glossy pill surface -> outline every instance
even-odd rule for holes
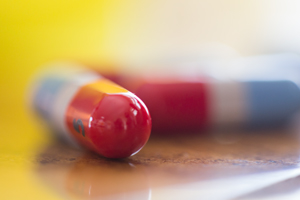
[[[77,70],[73,73],[71,69],[66,70],[62,73],[53,73],[44,75],[37,83],[38,84],[33,95],[33,106],[40,116],[45,119],[50,126],[54,128],[57,135],[74,144],[78,144],[109,158],[122,158],[130,156],[138,152],[146,143],[149,138],[151,130],[151,119],[148,110],[142,101],[136,96],[130,92],[108,80],[90,71],[82,70]]]

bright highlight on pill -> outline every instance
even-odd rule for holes
[[[73,144],[78,144],[109,158],[121,158],[128,157],[135,154],[145,145],[149,138],[151,130],[151,119],[148,111],[145,105],[137,96],[123,88],[95,73],[91,71],[66,64],[56,64],[52,65],[58,69],[45,73],[40,76],[38,81],[35,82],[31,101],[34,109],[53,129],[56,135]]]

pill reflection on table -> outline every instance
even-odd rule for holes
[[[138,166],[126,161],[119,161],[91,158],[91,154],[86,154],[81,156],[77,156],[75,160],[71,161],[62,159],[63,155],[61,155],[61,160],[57,159],[54,161],[49,161],[42,156],[37,159],[41,162],[35,170],[37,175],[45,184],[65,198],[86,199],[109,199],[132,200],[146,200],[150,199],[151,191],[147,174],[143,166]]]

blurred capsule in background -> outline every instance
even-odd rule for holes
[[[73,64],[61,63],[49,65],[49,72],[46,72],[39,76],[38,80],[33,83],[31,102],[33,108],[51,127],[58,136],[73,144],[79,144],[104,156],[110,158],[122,158],[130,156],[138,152],[147,143],[151,130],[151,119],[148,110],[142,101],[132,93],[99,75],[94,72]]]
[[[133,73],[131,74],[119,72],[112,74],[106,74],[105,76],[110,79],[139,96],[146,104],[152,117],[153,125],[153,130],[158,132],[173,131],[195,131],[217,126],[226,127],[246,127],[251,128],[272,127],[284,124],[288,121],[296,114],[300,107],[300,91],[298,86],[299,80],[298,76],[300,69],[300,60],[298,56],[290,54],[260,56],[222,60],[202,61],[185,64],[174,64],[174,70],[169,72],[163,69],[160,75],[158,71],[151,73]],[[195,72],[187,75],[184,71]],[[172,69],[169,65],[167,69]]]

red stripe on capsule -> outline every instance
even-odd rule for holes
[[[153,122],[153,130],[162,131],[175,130],[179,131],[186,130],[197,130],[202,129],[207,127],[209,122],[208,112],[207,89],[205,84],[201,82],[196,83],[190,82],[177,82],[172,83],[146,83],[140,86],[135,92],[136,95],[142,99],[147,106],[151,114]]]
[[[150,135],[151,129],[151,119],[148,110],[142,101],[133,94],[125,90],[106,80],[103,80],[83,86],[79,90],[72,100],[66,112],[66,123],[72,135],[76,138],[78,142],[92,150],[108,158],[122,158],[130,156],[138,152],[146,143]]]
[[[211,122],[209,114],[210,110],[210,106],[208,83],[208,77],[200,77],[193,81],[180,78],[171,78],[167,77],[163,78],[153,77],[143,78],[143,76],[129,76],[118,74],[106,74],[105,77],[113,81],[137,95],[146,105],[152,117],[153,131],[157,131],[164,134],[171,130],[171,132],[178,131],[189,131],[202,130],[208,128]]]

